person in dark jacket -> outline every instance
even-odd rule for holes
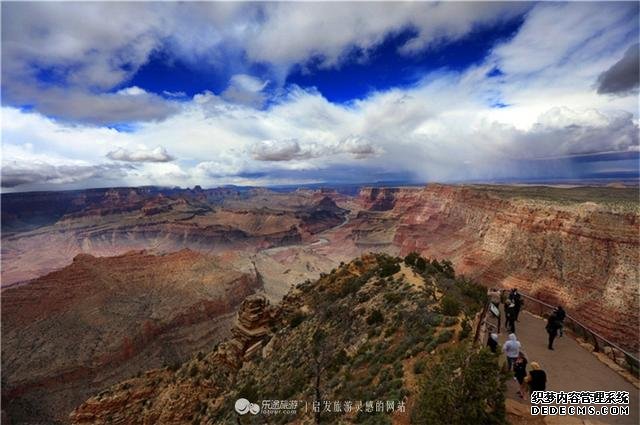
[[[515,304],[513,303],[509,303],[505,308],[505,324],[507,331],[511,333],[515,333],[516,332],[515,325]]]
[[[563,306],[557,306],[554,312],[554,314],[558,323],[558,333],[561,338],[563,336],[563,332],[564,322],[566,315],[566,313],[562,307]]]
[[[512,301],[515,305],[514,310],[514,315],[515,321],[518,321],[519,314],[521,310],[523,304],[523,300],[521,295],[516,288],[515,290],[514,288],[512,295]]]
[[[535,391],[545,391],[546,389],[547,378],[545,373],[537,362],[531,362],[531,370],[527,376],[524,381],[528,386],[530,392],[532,393]]]
[[[548,350],[554,350],[553,343],[558,334],[559,323],[555,314],[549,316],[547,321],[546,330],[548,334]]]
[[[526,357],[522,351],[520,351],[513,365],[514,375],[516,379],[520,386],[518,394],[522,399],[524,397],[526,392],[526,388],[524,380],[527,375],[527,361]]]
[[[489,338],[487,342],[487,345],[493,354],[497,352],[498,340],[498,335],[495,333],[491,333]]]

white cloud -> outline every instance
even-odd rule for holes
[[[149,94],[144,90],[137,86],[130,86],[132,87],[123,88],[116,92],[116,94],[134,96]]]
[[[96,96],[75,100],[76,90],[47,93],[46,111],[70,110],[67,114],[91,118],[96,126],[67,124],[37,113],[3,107],[3,160],[12,164],[14,188],[22,189],[37,181],[55,183],[63,180],[44,166],[34,165],[34,174],[46,176],[35,180],[18,175],[27,173],[30,164],[100,167],[107,155],[116,159],[175,161],[124,164],[113,173],[124,184],[212,185],[225,183],[246,184],[321,180],[331,175],[366,178],[369,171],[384,176],[402,175],[419,180],[482,178],[523,174],[513,162],[597,152],[624,152],[638,150],[637,96],[599,96],[594,83],[600,74],[621,59],[629,44],[626,36],[638,27],[616,11],[591,17],[591,4],[538,4],[528,13],[524,27],[513,39],[504,41],[482,62],[461,73],[442,71],[427,75],[414,86],[369,93],[368,97],[346,104],[331,103],[316,90],[287,85],[263,108],[265,82],[240,71],[231,78],[228,90],[220,95],[204,92],[178,102],[161,102],[174,109],[156,121],[157,112],[144,111],[152,95],[134,86],[117,93],[98,95],[112,100],[97,103],[103,112],[96,113]],[[302,13],[308,5],[296,5],[288,12],[279,5],[237,5],[224,10],[224,18],[208,16],[209,5],[189,4],[175,9],[181,17],[194,13],[191,7],[201,7],[198,19],[218,19],[210,35],[214,41],[202,41],[190,26],[177,42],[184,48],[192,36],[203,43],[192,59],[207,54],[203,46],[233,38],[238,41],[250,32],[257,43],[265,43],[260,54],[271,53],[274,63],[284,64],[308,59],[309,53],[323,55],[326,66],[338,63],[346,45],[355,45],[367,49],[407,19],[418,21],[424,13],[420,7],[435,14],[430,19],[443,25],[461,5],[401,4],[396,10],[388,4],[342,5],[349,13],[320,25],[323,9],[333,5],[314,5],[316,13]],[[99,125],[106,118],[119,117],[123,102],[127,110],[144,112],[131,132],[120,132]],[[263,23],[230,29],[225,18],[235,22],[237,12],[267,8]],[[281,49],[268,51],[267,46],[276,42],[275,29],[297,15],[301,20],[286,33],[299,35],[282,41]],[[447,37],[458,37],[476,24],[470,9]],[[413,42],[416,47],[441,40],[436,24]],[[108,169],[87,176],[86,185],[93,184],[97,175],[108,177]],[[72,43],[54,57],[83,50]],[[565,31],[573,32],[568,39],[552,43],[554,37]],[[486,73],[498,66],[505,74],[491,79]],[[64,106],[53,101],[66,95],[75,99]],[[502,108],[492,107],[497,102],[509,106]],[[350,28],[333,28],[347,22]],[[144,103],[132,103],[137,99],[146,99]]]
[[[113,151],[111,151],[106,155],[109,159],[128,162],[169,162],[174,160],[175,158],[169,154],[165,148],[159,146],[151,150],[144,148],[131,151],[124,148],[119,148]]]
[[[308,155],[306,153],[302,153],[299,144],[296,140],[285,140],[281,141],[269,140],[263,140],[256,143],[251,149],[253,158],[260,161],[288,161]]]
[[[364,4],[356,2],[345,3],[276,3],[264,8],[264,21],[253,29],[254,33],[246,42],[248,57],[261,62],[268,62],[285,67],[298,63],[304,63],[312,58],[319,59],[323,66],[337,66],[354,47],[366,52],[378,45],[390,34],[396,34],[411,27],[416,34],[401,51],[405,53],[416,53],[437,42],[459,39],[478,26],[496,22],[526,10],[529,6],[523,3],[431,3],[425,2],[409,3],[377,2]]]
[[[527,9],[526,4],[492,3],[488,4],[422,3],[219,3],[103,3],[26,2],[2,4],[2,45],[4,98],[15,104],[32,104],[43,113],[65,119],[99,124],[162,119],[177,111],[173,104],[135,87],[119,90],[120,94],[137,95],[128,97],[110,95],[108,91],[130,80],[157,50],[170,54],[169,60],[176,59],[200,66],[206,64],[213,69],[234,72],[229,85],[222,97],[233,102],[261,107],[265,100],[263,91],[267,83],[245,74],[254,63],[266,65],[281,85],[292,66],[318,59],[323,66],[338,66],[354,48],[365,52],[380,44],[387,36],[408,29],[416,30],[416,36],[403,51],[414,53],[436,42],[459,39],[478,26],[493,23]],[[38,76],[39,71],[47,73],[55,83],[45,85]]]
[[[266,96],[263,92],[269,82],[261,80],[246,74],[233,75],[230,81],[228,87],[221,93],[221,97],[229,102],[242,104],[251,106],[260,107],[265,103]]]

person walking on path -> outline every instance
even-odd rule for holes
[[[516,335],[512,332],[508,337],[509,339],[505,343],[502,348],[502,349],[505,354],[507,358],[507,364],[509,372],[512,368],[512,366],[519,354],[521,347],[521,343],[517,339]]]
[[[495,333],[491,333],[489,338],[487,342],[487,345],[493,354],[497,352],[498,342],[498,335]]]
[[[552,314],[547,321],[546,330],[548,334],[548,350],[554,350],[553,343],[558,334],[559,324],[558,320],[555,314]]]
[[[505,308],[505,326],[507,331],[513,333],[517,332],[516,331],[515,326],[516,315],[515,304],[513,303],[509,303]]]
[[[563,306],[557,306],[554,312],[558,325],[558,333],[561,338],[563,334],[564,321],[566,317],[566,313],[562,307]]]
[[[514,321],[518,321],[519,314],[523,304],[523,300],[521,295],[516,288],[515,290],[514,288],[512,295],[512,301],[514,305]]]
[[[518,394],[521,398],[524,398],[526,391],[526,386],[524,380],[527,375],[527,364],[528,362],[524,354],[521,350],[518,356],[515,361],[513,366],[514,374],[515,378],[520,386]]]
[[[536,362],[531,362],[531,370],[527,376],[524,381],[528,386],[530,394],[536,391],[545,391],[546,389],[547,377],[545,372],[541,369],[540,365]]]

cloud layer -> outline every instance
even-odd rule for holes
[[[107,158],[118,161],[133,162],[169,162],[174,160],[175,158],[168,153],[164,147],[156,147],[155,149],[151,150],[144,148],[132,151],[122,148],[117,149],[106,154]]]
[[[598,93],[603,94],[627,94],[637,90],[640,83],[640,44],[636,43],[628,48],[623,57],[598,77]]]
[[[47,187],[64,188],[119,184],[199,185],[238,184],[275,184],[324,181],[429,180],[466,180],[553,175],[580,176],[579,162],[564,162],[563,158],[604,153],[624,154],[638,151],[637,70],[638,5],[615,3],[490,3],[327,3],[159,3],[45,3],[3,3],[2,54],[3,63],[2,186],[19,190]],[[499,41],[483,59],[458,72],[444,67],[419,76],[411,85],[372,91],[366,97],[333,104],[315,88],[283,84],[289,72],[313,62],[315,66],[339,69],[355,57],[364,62],[388,36],[408,31],[411,35],[397,47],[397,55],[413,55],[456,41],[462,43],[471,32],[523,13],[523,24],[512,38]],[[219,92],[204,91],[193,96],[170,90],[157,94],[132,85],[130,80],[157,50],[169,47],[174,59],[206,65],[213,73],[232,63],[227,87]],[[566,168],[549,171],[549,164]],[[629,161],[614,165],[629,167]],[[263,73],[252,72],[259,65]]]

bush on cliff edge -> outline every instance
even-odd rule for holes
[[[412,418],[414,423],[458,425],[475,424],[484,424],[489,425],[506,423],[505,414],[505,393],[507,377],[498,366],[496,357],[486,349],[478,350],[472,349],[468,344],[451,347],[443,352],[439,360],[429,364],[422,380]]]

